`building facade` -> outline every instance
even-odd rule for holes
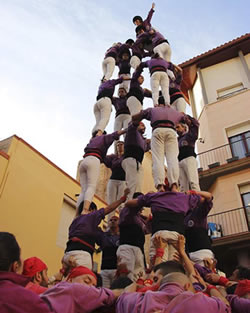
[[[21,247],[22,255],[23,259],[33,256],[41,258],[49,267],[49,274],[55,274],[61,267],[61,260],[65,249],[68,236],[68,229],[75,215],[75,207],[77,196],[81,190],[79,182],[74,179],[64,172],[39,152],[22,139],[16,136],[13,136],[4,140],[0,141],[0,230],[13,233],[16,237]],[[105,202],[96,196],[94,200],[98,208],[106,206]],[[96,263],[100,263],[101,254],[93,256]]]
[[[201,189],[210,191],[214,197],[214,206],[209,215],[208,221],[215,224],[218,231],[213,240],[213,246],[220,264],[228,273],[238,264],[250,266],[250,157],[250,61],[250,33],[238,38],[209,51],[181,64],[184,78],[182,88],[189,100],[193,114],[200,121],[199,139],[197,144],[199,173]]]

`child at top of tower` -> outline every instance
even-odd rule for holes
[[[146,19],[144,21],[141,16],[134,16],[133,21],[133,23],[137,26],[142,25],[147,31],[151,29],[151,20],[154,12],[155,4],[156,3],[152,3],[152,6],[150,10]]]

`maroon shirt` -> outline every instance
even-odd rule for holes
[[[0,313],[35,313],[33,312],[41,313],[46,313],[53,312],[49,308],[47,304],[37,295],[33,292],[24,288],[28,283],[31,279],[21,275],[17,274],[13,272],[8,272],[0,271]]]

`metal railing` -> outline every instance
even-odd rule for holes
[[[246,140],[241,139],[236,141],[232,143],[226,144],[197,154],[198,167],[204,170],[215,167],[232,162],[245,157],[249,154],[249,152],[245,150],[244,142],[242,142]],[[249,139],[249,136],[248,138],[245,139]]]
[[[243,207],[226,211],[224,212],[213,214],[208,216],[208,223],[215,223],[221,231],[221,236],[227,236],[231,235],[245,232],[250,231],[250,206],[245,206],[247,207]]]

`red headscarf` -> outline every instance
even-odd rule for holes
[[[250,293],[250,280],[244,279],[246,280],[240,280],[236,288],[235,293],[237,295],[240,297],[244,296],[246,293]]]
[[[40,272],[46,269],[47,269],[47,265],[40,259],[36,257],[33,257],[29,258],[24,261],[23,270],[23,275],[30,277],[32,277],[38,272]]]
[[[86,267],[82,266],[78,266],[78,267],[73,268],[70,273],[67,279],[68,280],[72,278],[73,278],[83,275],[87,274],[93,276],[97,281],[97,278],[95,274],[89,269]]]

